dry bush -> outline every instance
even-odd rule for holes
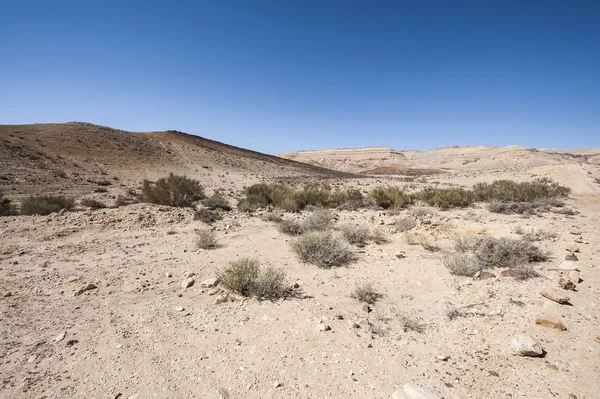
[[[519,265],[527,263],[544,261],[548,260],[548,255],[535,245],[528,241],[523,239],[496,238],[486,237],[481,242],[475,251],[477,256],[484,264],[484,268],[507,267],[515,267]]]
[[[259,261],[255,259],[244,258],[239,260],[230,262],[228,266],[217,272],[217,277],[222,285],[228,289],[241,295],[248,297],[254,297],[261,299],[273,300],[285,297],[290,292],[288,287],[286,274],[283,270],[270,267],[264,268],[261,267]]]
[[[428,237],[422,234],[406,232],[404,235],[404,241],[409,245],[420,245],[426,250],[432,252],[436,252],[440,250],[439,246],[436,245],[434,241],[433,241]]]
[[[540,274],[536,271],[535,271],[531,265],[519,265],[519,266],[512,268],[512,273],[515,279],[521,281],[527,280],[531,278],[541,277],[540,276]]]
[[[571,190],[554,182],[546,178],[542,178],[529,182],[518,182],[507,180],[500,180],[489,183],[478,183],[473,186],[473,193],[476,200],[488,202],[494,200],[502,202],[527,202],[529,203],[542,200],[565,198],[569,195]]]
[[[372,305],[376,303],[380,299],[384,296],[384,295],[377,291],[372,282],[365,282],[363,283],[357,284],[354,290],[351,295],[351,297],[365,303]]]
[[[263,197],[256,195],[248,195],[237,203],[237,207],[239,211],[244,212],[251,212],[257,209],[262,208],[267,206],[268,204]]]
[[[502,202],[497,200],[493,200],[488,203],[487,208],[490,212],[502,214],[532,214],[540,210],[543,210],[546,206],[538,203],[520,202]]]
[[[204,190],[198,181],[182,176],[175,175],[172,173],[166,178],[162,178],[154,183],[148,180],[144,180],[141,193],[139,197],[140,202],[144,202],[175,207],[191,207],[195,201],[204,198]]]
[[[47,215],[54,212],[58,212],[63,209],[70,210],[75,204],[74,200],[60,196],[34,196],[24,199],[21,204],[20,213],[23,215]]]
[[[469,235],[460,235],[455,238],[454,243],[454,247],[456,251],[461,252],[466,252],[473,251],[481,244],[482,238],[477,237]]]
[[[378,206],[385,209],[394,208],[403,208],[413,203],[413,198],[408,194],[404,192],[401,188],[389,186],[380,186],[382,187],[377,187],[370,192],[369,195],[375,202]]]
[[[404,332],[413,331],[419,333],[424,333],[426,326],[420,318],[410,316],[407,314],[398,314],[398,318],[400,322]]]
[[[323,231],[329,229],[333,220],[333,213],[328,210],[318,210],[313,212],[304,219],[302,223],[302,227],[304,231]]]
[[[394,225],[397,231],[400,232],[405,232],[410,230],[416,227],[416,222],[413,218],[407,217],[403,217],[395,220]]]
[[[359,226],[348,224],[340,226],[339,230],[349,243],[356,245],[360,247],[364,246],[371,238],[371,233],[369,228],[365,226]]]
[[[470,190],[466,190],[462,188],[438,188],[428,187],[415,194],[415,197],[429,205],[438,207],[443,210],[446,210],[452,208],[463,208],[473,204],[473,194]]]
[[[454,253],[455,254],[447,254],[443,259],[443,263],[445,267],[449,270],[451,274],[461,276],[472,276],[476,274],[481,268],[479,259],[476,257],[471,255]]]
[[[384,244],[390,242],[390,240],[386,234],[383,230],[379,228],[375,228],[372,233],[371,238],[375,244],[379,245]]]
[[[422,217],[435,214],[435,213],[432,209],[424,207],[416,207],[412,209],[411,208],[410,213],[415,217]]]
[[[263,220],[270,222],[280,223],[284,221],[284,220],[280,214],[275,213],[271,212],[266,215]]]
[[[292,242],[292,247],[301,260],[305,262],[314,264],[322,268],[327,268],[345,265],[353,259],[353,255],[350,249],[343,240],[334,236],[329,232],[310,232],[300,236]]]
[[[119,195],[116,200],[115,203],[114,207],[118,208],[122,206],[125,206],[137,203],[137,200],[133,198],[122,196]]]
[[[7,199],[9,198],[4,197],[3,193],[0,190],[0,216],[9,216],[15,213],[11,205],[11,200]]]
[[[208,230],[201,230],[197,232],[197,236],[196,243],[198,248],[205,249],[213,249],[219,246],[217,237],[215,232]]]
[[[301,234],[305,231],[304,230],[301,224],[295,221],[289,220],[282,220],[278,225],[277,227],[280,232],[287,235],[296,236]]]
[[[81,201],[81,205],[92,209],[102,209],[107,207],[105,204],[99,201],[92,199],[82,199]]]
[[[203,200],[202,199],[202,204],[211,210],[213,210],[220,209],[225,211],[229,211],[232,209],[228,202],[221,196],[217,194],[213,195]]]
[[[207,224],[211,224],[222,219],[222,217],[218,212],[212,211],[208,209],[201,209],[197,211],[196,211],[193,219],[201,221]]]

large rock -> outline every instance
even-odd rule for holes
[[[570,299],[567,295],[563,294],[562,292],[555,289],[549,288],[544,288],[540,293],[542,296],[546,298],[554,301],[558,303],[563,304],[568,303]]]
[[[541,316],[535,319],[536,324],[546,327],[556,329],[562,331],[566,330],[567,328],[566,327],[559,318],[554,317],[550,316]]]
[[[214,277],[216,278],[210,278],[205,280],[200,283],[200,287],[205,288],[212,288],[217,286],[219,282],[218,278]]]
[[[191,277],[190,277],[183,280],[182,280],[180,284],[181,288],[186,289],[193,286],[195,282],[195,279]]]
[[[441,399],[440,397],[434,394],[427,391],[419,385],[413,384],[404,384],[402,391],[398,390],[393,393],[391,397],[393,399]]]
[[[580,265],[578,262],[566,260],[559,265],[559,269],[564,270],[570,271],[573,270],[578,270],[580,269]]]
[[[526,335],[518,335],[510,340],[511,349],[521,356],[532,357],[538,357],[544,354],[543,350],[539,344],[533,337]]]

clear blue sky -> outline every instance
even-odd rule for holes
[[[301,149],[382,145],[400,149],[427,149],[450,145],[516,145],[557,148],[600,147],[600,1],[591,1],[314,1],[310,0],[234,1],[18,1],[3,1],[0,7],[0,124],[84,121],[135,131],[174,129],[269,153]]]

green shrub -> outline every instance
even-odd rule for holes
[[[353,254],[345,242],[334,236],[329,232],[310,232],[300,236],[292,242],[292,247],[301,260],[305,262],[314,264],[322,268],[327,268],[345,265],[353,259]]]
[[[239,211],[244,212],[251,212],[256,210],[260,208],[266,207],[268,204],[263,196],[256,195],[249,195],[244,198],[238,202],[237,207]]]
[[[92,199],[82,199],[81,201],[81,205],[92,209],[100,209],[108,207],[103,203],[99,201]]]
[[[11,205],[11,201],[7,197],[6,199],[1,191],[0,193],[0,216],[9,216],[13,214],[14,213]]]
[[[221,196],[217,194],[213,195],[203,200],[202,199],[202,204],[207,207],[211,210],[221,209],[225,211],[229,211],[232,209],[228,202]]]
[[[69,210],[74,207],[74,200],[60,196],[32,196],[23,200],[21,204],[20,213],[24,215],[47,215],[51,213],[61,211],[62,209]]]
[[[376,303],[379,299],[383,297],[381,293],[376,290],[373,283],[369,282],[365,282],[363,283],[357,284],[352,293],[351,297],[358,300],[358,301],[366,303],[372,305]]]
[[[212,211],[208,209],[200,209],[199,211],[195,212],[194,216],[194,220],[198,220],[203,222],[207,224],[211,224],[217,221],[222,219],[222,216],[218,213],[214,211]]]
[[[228,289],[241,295],[248,297],[255,297],[259,299],[275,300],[287,296],[290,292],[287,282],[286,273],[282,270],[269,267],[263,269],[260,265],[259,261],[254,259],[244,258],[237,261],[230,262],[228,266],[217,272],[217,277],[222,285]]]
[[[530,182],[517,182],[509,180],[500,180],[489,183],[478,183],[473,186],[473,194],[476,200],[488,202],[494,200],[502,202],[533,202],[546,199],[555,198],[567,198],[571,190],[554,182],[546,178],[541,178]]]
[[[216,235],[213,231],[207,230],[201,230],[197,232],[197,238],[196,243],[198,248],[205,249],[213,249],[219,247],[218,240]]]
[[[144,180],[143,184],[142,191],[139,197],[140,201],[143,202],[176,207],[191,207],[195,201],[204,198],[204,190],[198,181],[182,176],[175,175],[172,173],[166,178],[162,178],[154,183],[148,180]]]
[[[444,189],[428,187],[415,194],[416,198],[424,202],[428,205],[438,207],[443,210],[460,207],[466,207],[472,204],[473,200],[473,194],[471,191],[460,188],[442,188]]]
[[[406,193],[401,189],[396,187],[387,186],[385,187],[377,187],[370,192],[369,195],[375,202],[378,206],[385,209],[392,208],[403,208],[413,203],[413,199],[410,195]]]

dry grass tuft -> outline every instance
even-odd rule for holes
[[[322,268],[327,268],[346,265],[353,259],[353,254],[345,242],[341,239],[334,236],[329,232],[310,232],[300,236],[292,242],[292,247],[302,261],[314,264]]]
[[[196,243],[198,248],[205,249],[213,249],[219,247],[218,240],[216,235],[213,231],[207,230],[201,230],[197,232],[197,238]]]
[[[365,303],[372,305],[376,303],[380,299],[384,296],[384,295],[377,291],[372,282],[366,282],[357,284],[351,296],[353,298]]]

